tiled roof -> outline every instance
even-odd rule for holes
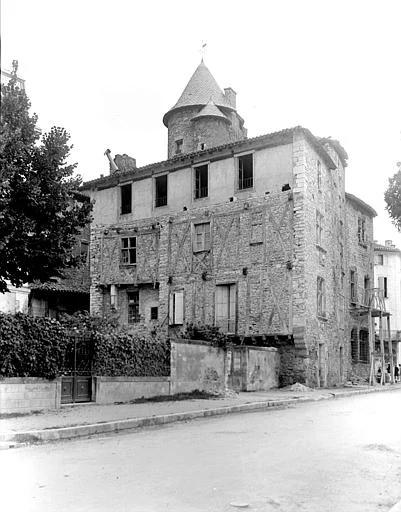
[[[200,118],[207,117],[219,118],[227,122],[231,122],[229,120],[223,113],[215,104],[211,99],[206,106],[197,114],[191,119],[192,121]]]
[[[382,252],[396,252],[401,253],[401,251],[400,249],[396,247],[386,246],[376,243],[374,243],[373,246],[375,251]]]
[[[87,265],[81,266],[83,267],[66,269],[63,272],[64,276],[63,278],[59,278],[55,281],[48,281],[43,283],[36,281],[30,285],[31,290],[41,292],[57,293],[80,294],[89,294],[90,285],[89,266]]]
[[[150,164],[130,171],[122,172],[116,172],[110,175],[99,178],[83,183],[81,190],[86,190],[97,187],[108,188],[133,179],[142,179],[148,177],[157,172],[167,171],[192,165],[196,158],[208,157],[210,154],[217,155],[226,153],[235,149],[240,150],[245,150],[266,147],[272,147],[292,142],[295,130],[301,132],[330,169],[335,169],[336,166],[323,146],[318,140],[308,129],[299,126],[297,127],[284,129],[280,131],[251,138],[247,138],[237,141],[228,143],[201,151],[197,151],[192,153],[186,153],[175,156],[168,160]]]
[[[189,106],[198,106],[207,105],[210,99],[218,106],[224,107],[230,110],[235,110],[229,103],[213,76],[202,60],[192,76],[176,104],[163,116],[163,121],[166,126],[168,125],[168,117],[173,111]]]
[[[377,216],[377,213],[373,208],[363,201],[356,196],[352,194],[345,192],[345,196],[348,201],[358,208],[363,211],[370,216],[373,217]]]

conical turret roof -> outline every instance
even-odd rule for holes
[[[163,122],[167,126],[168,122],[168,118],[172,112],[190,106],[204,106],[208,104],[211,99],[216,106],[226,108],[230,110],[235,110],[228,102],[223,92],[220,88],[213,76],[202,60],[192,76],[176,104],[164,115]]]
[[[192,121],[200,118],[207,117],[219,118],[227,122],[231,122],[229,120],[224,114],[216,105],[212,99],[210,99],[206,106],[202,108],[200,112],[193,117],[192,116]]]

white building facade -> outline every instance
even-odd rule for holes
[[[384,298],[386,310],[391,313],[391,331],[392,339],[398,341],[398,363],[401,363],[401,250],[394,245],[391,240],[386,240],[384,245],[374,244],[374,263],[375,286],[381,290]]]

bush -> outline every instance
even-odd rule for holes
[[[4,377],[41,377],[51,379],[57,376],[62,365],[66,348],[70,341],[65,330],[58,321],[46,318],[34,318],[24,314],[10,315],[0,313],[0,375]]]
[[[184,329],[181,333],[181,337],[185,339],[193,340],[206,341],[212,345],[218,347],[225,348],[228,344],[232,344],[232,342],[228,336],[220,331],[218,327],[210,325],[204,325],[191,323],[187,323]]]
[[[170,374],[170,343],[166,337],[158,335],[147,335],[139,336],[130,334],[119,328],[115,319],[109,318],[91,317],[87,313],[61,317],[60,321],[46,318],[36,318],[22,314],[12,315],[0,313],[0,377],[39,377],[51,379],[62,374],[65,357],[71,352],[73,343],[72,333],[89,336],[92,344],[92,369],[94,374],[108,376],[165,376]]]

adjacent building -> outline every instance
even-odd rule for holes
[[[397,350],[397,362],[401,364],[401,250],[396,247],[391,240],[386,240],[384,245],[374,243],[374,263],[375,285],[380,290],[383,297],[386,309],[391,315],[391,333],[392,342],[396,344]]]
[[[164,330],[172,337],[188,323],[217,325],[220,329],[242,343],[257,343],[278,347],[281,355],[281,383],[303,382],[316,386],[337,385],[355,375],[368,376],[374,343],[372,319],[382,306],[375,300],[373,268],[373,209],[355,196],[345,193],[344,182],[348,155],[337,140],[316,137],[307,128],[297,127],[248,139],[244,123],[236,108],[236,94],[232,88],[221,89],[202,60],[177,102],[164,116],[163,120],[168,129],[168,160],[138,168],[134,159],[123,160],[130,165],[119,166],[110,156],[110,175],[85,183],[82,191],[95,200],[90,246],[91,310],[93,314],[117,314],[121,323],[133,330]]]

